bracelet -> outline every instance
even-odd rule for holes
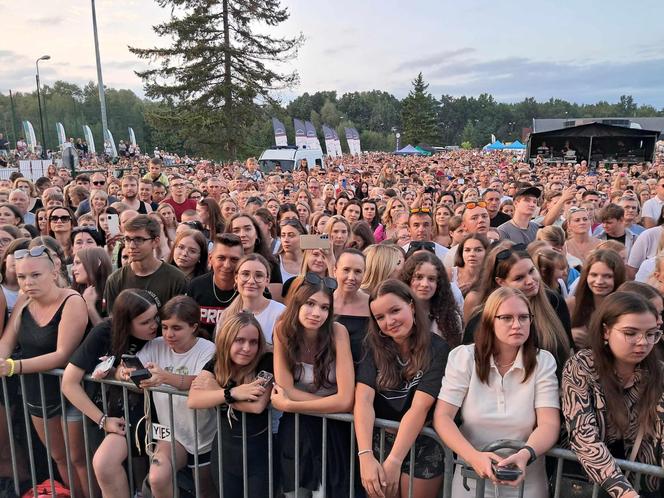
[[[358,451],[357,455],[358,457],[364,454],[371,453],[374,451],[371,449],[364,449],[366,450],[362,450]]]
[[[7,374],[7,377],[9,377],[13,376],[15,367],[15,363],[13,359],[9,358],[8,358],[5,360],[8,365],[9,363],[9,370]]]
[[[98,425],[98,426],[100,430],[104,430],[105,423],[107,418],[107,414],[103,414],[100,419]]]
[[[531,446],[526,445],[521,449],[524,449],[528,451],[530,455],[530,457],[526,465],[528,466],[529,465],[536,461],[538,457],[535,451]]]
[[[236,402],[238,401],[232,396],[231,391],[231,390],[233,386],[229,385],[224,389],[224,395],[225,401],[227,405],[230,405]]]

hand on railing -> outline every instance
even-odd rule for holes
[[[497,482],[496,478],[491,467],[493,462],[498,462],[503,459],[494,453],[492,452],[480,452],[478,451],[468,463],[470,464],[477,475],[482,479],[489,479],[494,482]]]
[[[111,417],[107,417],[104,422],[104,426],[103,428],[106,433],[114,433],[123,436],[125,435],[126,425],[124,418]]]
[[[286,392],[283,388],[275,383],[271,395],[271,403],[274,408],[280,411],[289,411],[289,405],[290,401],[291,401]]]
[[[510,486],[514,487],[518,487],[525,478],[527,465],[530,458],[530,453],[526,450],[521,450],[503,459],[502,459],[496,463],[496,467],[504,467],[510,465],[516,465],[521,471],[521,475],[516,480],[510,481],[497,481],[498,484]]]
[[[370,498],[384,498],[385,494],[384,491],[387,485],[387,482],[384,469],[383,467],[374,456],[372,452],[360,455],[360,472],[362,485],[367,492]]]
[[[257,379],[250,383],[240,385],[232,388],[231,393],[232,397],[238,401],[243,401],[256,402],[265,392],[262,379]]]

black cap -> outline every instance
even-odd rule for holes
[[[518,197],[530,196],[538,199],[542,196],[542,191],[538,188],[533,186],[528,186],[530,187],[525,187],[518,190],[514,196],[515,201]]]

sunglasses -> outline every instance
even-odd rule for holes
[[[49,260],[53,263],[54,262],[46,246],[40,245],[41,246],[36,246],[30,249],[21,249],[14,252],[14,256],[15,260],[20,260],[26,257],[39,257],[46,253]]]
[[[316,274],[308,271],[305,275],[305,281],[312,285],[319,285],[322,283],[324,287],[328,289],[334,291],[338,286],[336,280],[330,277],[321,277]]]
[[[487,208],[487,203],[483,201],[471,201],[465,203],[465,208],[468,209],[473,209],[477,207],[483,208]]]
[[[419,214],[417,213],[431,214],[431,212],[432,212],[430,208],[412,208],[414,209],[410,209],[410,214]]]
[[[71,222],[71,216],[67,215],[58,216],[54,215],[49,218],[49,221],[54,222],[59,222],[57,221],[64,223]]]
[[[435,254],[435,245],[433,242],[425,241],[411,241],[409,248],[408,253],[412,253],[419,250],[425,250]]]
[[[101,186],[105,185],[106,182],[102,180],[103,181],[93,181],[92,184],[96,186]]]

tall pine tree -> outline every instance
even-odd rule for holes
[[[437,125],[437,113],[439,104],[436,100],[427,90],[429,85],[425,83],[421,72],[413,82],[413,88],[402,102],[402,119],[404,142],[416,145],[420,143],[433,144],[439,139],[439,131]]]
[[[289,16],[287,9],[281,8],[279,0],[157,0],[159,6],[172,9],[170,20],[153,27],[154,31],[162,38],[170,40],[170,46],[147,48],[130,47],[130,51],[140,58],[154,62],[157,66],[137,73],[144,81],[147,96],[163,100],[175,107],[175,114],[168,117],[179,122],[187,136],[195,138],[201,149],[228,157],[236,157],[244,135],[256,117],[261,102],[269,101],[271,91],[289,87],[297,82],[297,73],[279,73],[278,64],[293,58],[303,39],[301,35],[293,38],[278,38],[270,35],[269,30],[286,21]]]

